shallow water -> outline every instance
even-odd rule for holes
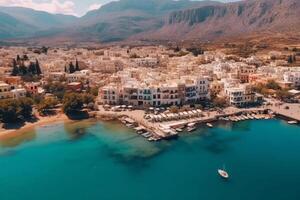
[[[186,199],[197,200],[201,199],[212,200],[219,199],[242,200],[264,199],[281,200],[300,200],[299,186],[300,182],[300,127],[289,125],[279,120],[267,121],[246,121],[233,124],[229,123],[218,124],[212,130],[202,126],[194,134],[183,134],[177,140],[149,143],[119,123],[105,123],[93,121],[85,121],[77,123],[58,124],[33,130],[17,137],[0,140],[0,200],[41,199],[70,199],[74,200],[91,199],[152,199]],[[224,165],[232,177],[227,181],[222,180],[217,174],[216,170]]]

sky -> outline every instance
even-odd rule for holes
[[[45,11],[50,13],[75,15],[78,16],[82,16],[86,13],[91,10],[94,10],[100,8],[102,4],[103,5],[113,0],[0,0],[0,6],[17,6],[31,8],[36,10],[40,10]],[[221,0],[224,1],[235,1],[233,0]]]

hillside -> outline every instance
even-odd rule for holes
[[[15,7],[0,7],[0,39],[27,37],[38,34],[40,30],[43,31],[55,28],[64,27],[65,25],[73,23],[77,18],[73,16],[56,14],[51,14],[46,12],[33,10],[34,9]]]
[[[208,40],[212,40],[220,38],[236,36],[242,36],[253,33],[262,32],[295,32],[300,29],[300,21],[299,17],[300,9],[300,1],[296,0],[250,0],[239,2],[220,5],[208,6],[172,12],[169,16],[162,28],[153,32],[140,36],[140,38],[156,39],[191,40],[195,39]]]
[[[300,0],[248,0],[231,3],[221,3],[216,1],[164,0],[120,0],[103,5],[100,9],[88,12],[85,16],[78,18],[72,16],[60,15],[56,15],[24,8],[10,8],[0,7],[0,39],[9,39],[21,41],[28,41],[35,44],[41,43],[46,44],[75,44],[88,42],[97,43],[106,42],[133,41],[213,41],[228,38],[246,38],[250,35],[269,37],[280,34],[293,36],[299,32],[300,28]]]
[[[88,33],[95,35],[101,41],[117,41],[125,39],[130,36],[139,33],[152,30],[156,30],[160,28],[164,25],[164,17],[174,11],[190,8],[195,6],[210,5],[220,4],[213,1],[195,1],[183,0],[179,1],[167,0],[122,0],[109,3],[103,6],[99,9],[88,13],[80,19],[79,18],[78,24],[80,24],[86,28]]]

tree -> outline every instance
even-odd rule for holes
[[[75,71],[80,71],[78,60],[76,59],[75,67]]]
[[[83,94],[82,97],[84,104],[94,103],[94,99],[95,97],[91,94],[85,93],[87,94]]]
[[[89,90],[87,91],[90,95],[91,94],[96,97],[97,95],[98,97],[98,93],[99,89],[98,87],[92,87],[87,89]]]
[[[29,60],[28,56],[25,54],[24,53],[22,60],[26,61]]]
[[[52,82],[51,80],[47,82],[48,83],[44,85],[44,88],[47,93],[51,93],[52,94],[61,100],[62,99],[63,99],[66,89],[66,85],[64,83],[60,82]]]
[[[15,99],[12,100],[12,99],[1,100],[0,103],[0,120],[5,123],[10,123],[15,122],[20,119],[25,120],[32,117],[32,107],[33,103],[32,99],[28,98],[24,97],[26,98],[21,98],[17,100]]]
[[[271,80],[267,82],[266,87],[269,89],[277,90],[281,89],[281,88],[278,83],[274,80]]]
[[[287,59],[287,62],[290,64],[294,63],[295,61],[296,63],[296,55],[289,55]]]
[[[12,63],[13,67],[11,75],[13,76],[17,76],[19,73],[19,69],[17,65],[17,63],[15,59],[13,59],[13,65]]]
[[[44,46],[41,48],[42,53],[47,54],[48,50],[48,48]]]
[[[37,107],[39,112],[40,113],[44,115],[50,113],[51,109],[56,108],[54,107],[58,104],[58,100],[54,98],[48,98],[44,99],[39,103]]]
[[[21,60],[20,56],[18,54],[17,56],[17,62],[19,63]]]
[[[34,63],[32,62],[31,61],[27,69],[27,72],[31,74],[32,75],[36,74],[36,67]]]
[[[69,73],[71,73],[71,74],[75,72],[75,68],[72,62],[70,62],[69,65]]]
[[[22,75],[26,75],[27,73],[28,72],[26,67],[23,62],[20,64],[19,71],[21,74]]]
[[[84,101],[81,94],[73,93],[69,93],[65,95],[63,99],[63,109],[64,113],[69,114],[74,113],[72,112],[80,111],[83,107]]]
[[[5,123],[8,123],[17,121],[18,117],[18,106],[17,101],[13,100],[1,100],[0,103],[0,120]]]
[[[228,106],[228,102],[227,102],[226,98],[221,97],[217,97],[213,99],[213,105],[216,107],[223,108]]]
[[[27,97],[23,98],[20,98],[18,101],[20,111],[19,109],[19,115],[26,119],[31,118],[32,116],[32,112],[33,100],[30,98],[26,98]]]
[[[278,90],[276,93],[276,97],[281,100],[291,99],[292,95],[287,91],[285,90]]]
[[[36,74],[39,75],[43,74],[42,73],[39,63],[39,62],[36,58],[35,66],[36,70]]]
[[[174,50],[174,52],[179,52],[181,50],[179,46],[177,46]]]

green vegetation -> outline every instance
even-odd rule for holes
[[[15,122],[19,120],[26,120],[32,117],[32,110],[33,100],[30,98],[21,98],[17,100],[8,99],[0,101],[0,121],[4,123],[10,123]]]
[[[269,80],[271,81],[268,81],[266,85],[267,89],[278,90],[282,89],[281,88],[277,82],[273,80]]]
[[[193,47],[191,48],[187,48],[187,51],[191,52],[193,55],[197,57],[199,55],[200,55],[204,54],[204,50],[200,48]]]
[[[80,111],[83,109],[84,104],[89,105],[94,104],[94,96],[90,94],[84,93],[83,94],[77,93],[66,93],[63,99],[63,109],[64,113],[69,114]]]
[[[214,107],[224,108],[228,106],[228,102],[226,98],[219,97],[215,97],[212,101]]]
[[[296,61],[296,55],[290,55],[289,57],[288,55],[287,62],[290,64],[297,62]]]
[[[45,98],[47,99],[43,99],[38,105],[37,108],[40,114],[45,115],[51,114],[52,112],[52,111],[59,102],[57,99],[53,98]]]
[[[73,63],[74,62],[70,62],[68,68],[66,65],[65,67],[65,71],[66,73],[70,73],[71,74],[77,72],[75,71],[80,71],[79,63],[77,59],[76,58],[75,67]]]
[[[290,99],[292,97],[290,93],[287,91],[290,89],[286,88],[281,88],[280,85],[273,80],[271,80],[264,84],[260,83],[256,85],[253,87],[254,91],[261,94],[265,96],[269,95],[273,95],[277,98],[283,101]]]
[[[17,58],[12,60],[12,71],[11,75],[14,76],[21,76],[23,81],[26,82],[35,82],[39,80],[40,80],[41,77],[40,76],[42,73],[39,62],[36,58],[35,62],[30,62],[28,66],[25,66],[24,62],[29,60],[29,59],[27,55],[23,55],[22,58],[18,55],[17,54]]]
[[[49,80],[48,80],[46,84],[44,86],[45,91],[48,93],[50,93],[57,97],[60,100],[62,100],[66,91],[66,84],[62,83],[64,82],[60,82]]]
[[[12,71],[11,75],[14,76],[40,76],[42,73],[39,62],[36,58],[36,61],[34,62],[30,62],[29,66],[25,66],[24,61],[27,61],[28,59],[27,55],[24,55],[21,59],[19,55],[18,54],[17,59],[13,59],[12,64]]]

